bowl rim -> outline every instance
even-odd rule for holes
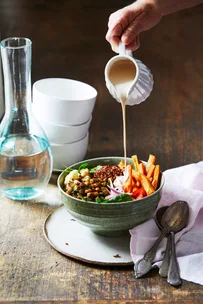
[[[92,114],[91,114],[88,120],[83,123],[72,125],[65,124],[61,124],[53,123],[53,122],[41,119],[40,114],[38,119],[41,124],[46,124],[48,126],[53,126],[55,128],[71,129],[76,130],[78,128],[83,128],[87,126],[91,123],[92,119]],[[36,118],[38,116],[35,112],[34,114]]]
[[[89,131],[87,131],[85,135],[85,137],[84,135],[81,139],[74,141],[73,141],[66,143],[55,143],[50,141],[50,146],[55,147],[67,146],[68,147],[70,145],[78,143],[81,141],[81,142],[87,140],[89,137]],[[73,165],[69,166],[68,167],[68,168],[72,166]]]
[[[91,100],[95,102],[96,97],[97,99],[98,93],[97,89],[93,87],[93,86],[83,81],[78,80],[70,78],[60,77],[48,77],[46,78],[39,79],[33,83],[33,94],[36,92],[41,95],[45,97],[50,100],[54,101],[56,98],[58,101],[79,102],[88,102]],[[41,83],[52,80],[50,81],[54,81],[59,82],[59,81],[66,82],[64,81],[70,82],[81,85],[81,84],[86,86],[87,87],[91,90],[92,90],[92,94],[90,97],[86,98],[80,98],[76,99],[70,98],[63,98],[56,95],[58,94],[54,94],[48,95],[48,94],[41,91],[38,86],[39,86],[39,83]]]
[[[108,203],[108,207],[110,205],[115,205],[130,204],[144,200],[147,198],[155,196],[157,193],[161,191],[165,183],[165,178],[162,171],[161,172],[161,179],[159,188],[156,191],[149,195],[143,198],[130,201],[120,202],[116,202]],[[64,174],[66,172],[61,172],[57,179],[57,185],[60,192],[69,198],[71,198],[81,203],[88,203],[94,205],[101,205],[97,202],[87,201],[84,201],[80,199],[78,199],[68,194],[64,191],[60,185],[60,180]],[[124,157],[120,156],[107,156],[105,157],[99,157],[88,159],[75,163],[67,167],[67,168],[71,168],[81,164],[82,163],[90,161],[110,159],[116,159],[116,158],[120,159],[124,159]],[[125,159],[132,162],[132,159],[128,157]],[[140,160],[141,161],[144,163],[146,163],[146,161]]]

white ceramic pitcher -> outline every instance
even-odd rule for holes
[[[111,95],[119,102],[121,102],[120,101],[114,86],[111,82],[109,78],[109,72],[113,64],[117,61],[125,59],[132,61],[134,63],[136,70],[136,74],[131,87],[128,92],[127,96],[126,105],[135,105],[140,103],[146,100],[149,96],[150,95],[153,88],[153,83],[154,83],[152,74],[151,72],[141,61],[134,58],[131,51],[127,51],[124,44],[120,41],[119,48],[119,55],[117,55],[111,58],[108,62],[105,68],[105,77],[106,85]]]

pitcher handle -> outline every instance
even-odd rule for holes
[[[133,51],[127,50],[126,49],[125,45],[121,40],[119,43],[119,55],[124,55],[122,56],[127,55],[133,57],[132,52]]]

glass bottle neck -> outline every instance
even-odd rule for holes
[[[31,106],[31,41],[28,39],[19,39],[11,38],[10,40],[1,41],[2,66],[3,64],[4,79],[5,103],[6,107],[5,112],[6,116],[12,112],[25,111],[29,111]]]

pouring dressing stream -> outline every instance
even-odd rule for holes
[[[136,68],[134,64],[130,60],[126,59],[121,59],[112,64],[111,70],[110,68],[109,73],[109,79],[113,86],[114,86],[117,98],[118,98],[122,108],[123,126],[123,140],[124,150],[125,166],[126,164],[126,159],[127,155],[126,146],[126,102],[130,88],[132,87],[133,82],[136,75]]]
[[[151,73],[149,69],[140,61],[133,58],[131,51],[126,51],[125,46],[121,41],[119,47],[119,54],[111,58],[108,62],[105,68],[105,75],[106,85],[110,93],[117,101],[121,103],[122,110],[123,126],[123,147],[124,151],[125,166],[126,168],[127,149],[126,130],[126,105],[135,105],[140,103],[144,101],[150,94],[152,90],[153,86],[153,78]]]

